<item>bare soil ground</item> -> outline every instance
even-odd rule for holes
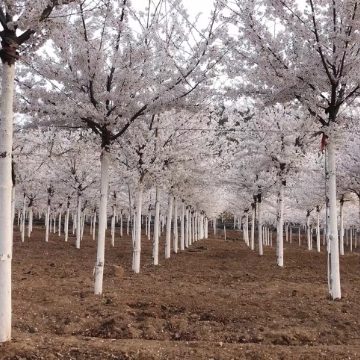
[[[266,247],[263,258],[249,250],[240,238],[241,232],[230,232],[226,241],[221,235],[197,242],[184,252],[172,254],[170,259],[164,260],[164,239],[161,240],[161,265],[155,268],[151,263],[151,241],[143,237],[141,273],[136,275],[131,270],[131,241],[129,237],[117,237],[115,247],[111,247],[109,235],[106,251],[104,294],[100,296],[93,295],[93,269],[96,258],[96,243],[86,234],[79,250],[75,249],[73,236],[66,244],[63,237],[52,234],[48,243],[44,241],[44,229],[36,228],[30,238],[21,243],[17,228],[15,232],[13,268],[13,342],[0,345],[0,358],[9,360],[64,359],[113,359],[124,360],[181,359],[185,360],[206,359],[220,360],[241,359],[360,359],[360,266],[358,253],[347,253],[341,259],[341,274],[343,298],[339,301],[330,301],[327,294],[326,255],[323,247],[321,252],[309,251],[295,243],[285,243],[285,268],[276,267],[275,248]]]

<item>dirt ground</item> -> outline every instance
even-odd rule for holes
[[[0,345],[0,358],[9,360],[64,359],[116,359],[120,360],[187,359],[239,360],[244,359],[360,359],[360,265],[358,253],[347,253],[341,259],[341,277],[343,298],[339,301],[329,301],[327,294],[326,255],[323,248],[321,254],[294,243],[285,243],[285,268],[276,267],[275,248],[266,247],[262,257],[248,248],[240,238],[241,232],[229,232],[227,241],[221,235],[197,242],[184,252],[172,253],[170,259],[164,260],[164,238],[161,239],[160,266],[154,267],[151,263],[151,242],[144,235],[142,245],[141,273],[136,275],[131,270],[131,241],[129,237],[117,237],[115,247],[111,247],[109,233],[106,250],[104,292],[102,296],[93,295],[93,270],[96,258],[96,242],[91,239],[86,228],[81,250],[75,248],[73,235],[66,244],[63,237],[53,233],[47,244],[43,228],[35,228],[31,238],[21,243],[18,229],[15,230],[13,269],[13,342]]]

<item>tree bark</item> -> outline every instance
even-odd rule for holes
[[[12,224],[11,207],[12,189],[13,185],[11,176],[12,172],[12,151],[13,117],[13,98],[14,86],[15,64],[11,65],[3,62],[2,89],[0,115],[0,202],[2,209],[0,212],[0,303],[0,342],[11,341],[11,272],[12,250]]]
[[[104,268],[105,242],[107,214],[107,200],[109,177],[109,172],[110,156],[108,152],[104,149],[103,149],[100,160],[101,160],[101,195],[99,213],[98,241],[97,250],[97,258],[95,268],[95,294],[98,295],[102,294],[103,286],[103,276]]]
[[[153,243],[153,263],[154,265],[158,265],[159,255],[159,239],[160,221],[159,223],[160,217],[160,212],[159,193],[159,189],[157,186],[156,188],[155,210],[154,226]]]
[[[133,253],[133,259],[134,261],[133,265],[133,269],[135,273],[139,273],[140,272],[140,268],[141,246],[141,235],[142,213],[142,199],[143,189],[141,183],[137,191],[136,208],[135,230],[135,235]]]
[[[76,235],[76,248],[79,249],[80,249],[81,237],[81,208],[82,198],[81,194],[78,194],[78,201],[77,216]]]
[[[174,252],[177,253],[178,251],[178,233],[177,218],[178,214],[177,213],[177,200],[175,196],[174,198],[174,224],[173,228],[174,234],[173,244]]]
[[[165,259],[170,258],[171,248],[171,226],[172,218],[173,200],[173,196],[169,195],[168,212],[167,216],[166,235],[165,255]]]
[[[257,200],[258,206],[258,237],[259,255],[261,256],[263,255],[263,251],[262,234],[262,214],[261,203],[262,205],[261,198],[261,194],[258,194],[258,202]]]
[[[278,206],[277,223],[278,221],[277,228],[277,265],[281,267],[283,267],[284,262],[283,257],[283,205],[284,191],[285,183],[282,179],[280,182],[280,187],[278,195]]]
[[[184,236],[185,232],[185,228],[184,224],[185,220],[185,206],[184,202],[182,202],[181,213],[180,231],[180,249],[181,251],[185,250],[185,240]]]
[[[330,294],[333,300],[342,298],[341,297],[340,275],[339,254],[338,232],[337,225],[337,208],[336,185],[336,154],[334,142],[331,137],[328,137],[326,146],[328,158],[328,172],[329,216],[329,230],[330,252]]]

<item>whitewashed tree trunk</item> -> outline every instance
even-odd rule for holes
[[[68,205],[66,212],[65,225],[64,231],[65,235],[65,242],[69,241],[68,240],[69,224],[70,210]]]
[[[248,220],[249,214],[248,209],[245,213],[245,221],[243,229],[244,234],[244,238],[245,242],[247,245],[248,247],[250,244],[249,239],[248,224]]]
[[[72,213],[72,222],[73,220],[72,232],[73,236],[75,234],[76,224],[76,217],[74,213]]]
[[[172,218],[173,200],[173,196],[169,195],[168,212],[167,216],[166,231],[166,235],[165,254],[165,259],[170,258],[171,248],[171,226]]]
[[[189,229],[188,235],[189,233],[188,238],[188,246],[191,246],[192,242],[192,214],[190,209],[187,211],[189,212],[188,223],[188,231]]]
[[[120,213],[120,237],[123,237],[123,210],[121,210]]]
[[[340,255],[344,255],[344,197],[342,196],[340,200],[340,237],[339,242],[340,240]]]
[[[82,241],[84,232],[86,217],[85,211],[82,212],[81,221],[81,236],[80,240]]]
[[[53,215],[53,232],[56,233],[56,211]]]
[[[76,248],[79,249],[80,249],[81,237],[81,210],[82,196],[79,192],[78,196],[77,207],[77,212],[76,231]]]
[[[173,229],[174,233],[173,244],[174,252],[177,253],[178,251],[178,230],[177,221],[178,213],[177,204],[177,200],[175,196],[174,198],[174,224]]]
[[[142,214],[142,197],[143,189],[141,185],[139,185],[139,187],[137,191],[136,208],[135,233],[135,238],[133,252],[133,257],[134,261],[133,265],[133,269],[135,273],[139,273],[140,271],[140,267],[141,245],[141,236]]]
[[[62,212],[60,208],[59,212],[59,216],[58,229],[58,235],[61,236],[61,226],[62,216]]]
[[[329,228],[330,254],[330,294],[333,300],[342,298],[341,297],[340,275],[339,252],[338,234],[337,225],[337,208],[336,185],[336,163],[335,146],[331,137],[328,137],[326,146],[328,158],[328,185],[329,207]]]
[[[148,228],[147,232],[148,240],[152,239],[151,238],[151,219],[152,217],[151,212],[149,209],[148,216],[148,226],[147,230]]]
[[[93,240],[95,240],[96,234],[96,225],[97,217],[96,210],[94,211],[93,220]]]
[[[16,185],[13,184],[12,188],[11,199],[11,234],[11,238],[13,242],[13,229],[15,217],[15,201],[16,189]],[[0,178],[1,180],[1,176]]]
[[[262,233],[262,208],[261,203],[262,205],[261,198],[261,194],[259,194],[258,197],[258,236],[259,255],[262,256],[263,254]]]
[[[321,239],[320,238],[320,208],[317,208],[317,226],[316,230],[317,238],[317,251],[320,252]]]
[[[284,262],[283,255],[283,207],[284,189],[285,185],[283,180],[280,181],[280,186],[278,196],[278,204],[277,225],[277,265],[281,267],[283,267]],[[287,229],[285,226],[285,230],[287,231]]]
[[[95,268],[95,294],[99,295],[102,294],[103,282],[103,277],[105,256],[105,237],[106,233],[107,211],[107,200],[109,177],[109,170],[110,158],[109,153],[105,150],[103,150],[101,156],[101,195],[99,213],[98,241],[97,250],[97,258]]]
[[[213,226],[214,236],[216,236],[217,221],[217,220],[215,217],[213,220]]]
[[[185,219],[185,206],[184,202],[182,202],[181,213],[180,230],[180,249],[181,251],[185,250],[185,236],[184,238],[185,232],[185,223],[184,225]]]
[[[199,237],[198,238],[199,232],[199,226],[198,217],[198,213],[196,210],[194,217],[194,240],[195,242],[198,241]]]
[[[115,236],[115,228],[116,212],[116,207],[114,204],[113,209],[113,213],[111,221],[111,245],[114,246]]]
[[[48,242],[49,237],[49,233],[50,229],[49,228],[51,223],[50,220],[50,203],[48,203],[47,211],[45,219],[45,224],[46,232],[45,241]]]
[[[253,202],[252,207],[252,213],[251,230],[251,244],[250,249],[253,250],[255,249],[255,222],[256,210],[256,206]]]
[[[160,188],[156,187],[155,209],[154,227],[153,242],[153,264],[158,266],[159,262],[159,240],[160,220],[160,212],[159,193],[159,189]]]
[[[226,227],[224,223],[224,240],[227,240]]]
[[[10,65],[7,63],[3,63],[1,104],[0,111],[0,202],[2,209],[0,212],[0,284],[0,342],[11,341],[11,272],[12,250],[12,218],[11,213],[12,179],[11,175],[12,171],[12,151],[13,117],[13,99],[14,85],[15,65]]]
[[[22,210],[21,229],[21,241],[24,242],[25,236],[25,224],[26,206],[26,195],[24,192],[23,197],[23,206]]]
[[[353,239],[352,232],[350,232],[350,252],[354,251],[353,250]]]
[[[30,206],[29,209],[28,227],[28,237],[32,236],[31,235],[32,230],[33,218],[33,213],[32,206]]]
[[[189,220],[189,209],[186,209],[186,219],[185,236],[185,247],[188,248],[189,246],[189,225],[190,227]]]

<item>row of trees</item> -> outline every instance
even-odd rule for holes
[[[12,202],[16,180],[21,184],[20,201],[24,210],[24,194],[35,203],[45,196],[49,215],[49,198],[59,193],[64,203],[75,196],[78,208],[87,201],[98,208],[99,222],[95,285],[95,294],[101,294],[104,265],[105,229],[108,212],[108,187],[112,194],[133,193],[136,206],[135,259],[140,249],[140,220],[144,197],[151,188],[155,196],[155,218],[159,218],[159,190],[166,191],[213,218],[227,208],[236,213],[243,213],[254,229],[255,212],[258,219],[259,253],[262,254],[262,225],[265,219],[266,202],[274,203],[277,228],[282,229],[284,220],[299,222],[309,213],[328,207],[327,236],[331,257],[329,291],[333,300],[341,297],[340,280],[337,199],[343,204],[349,193],[360,194],[356,178],[357,160],[353,155],[356,141],[351,138],[356,128],[357,98],[359,87],[358,55],[359,49],[359,16],[358,1],[306,1],[301,4],[294,0],[215,0],[208,22],[200,28],[179,1],[171,0],[150,1],[145,9],[137,10],[128,0],[86,1],[16,1],[4,1],[0,8],[2,77],[0,132],[0,203],[4,211],[0,216],[0,341],[10,340],[11,314]],[[344,149],[340,154],[341,192],[336,191],[336,147]],[[53,175],[41,192],[36,173],[46,169]],[[277,231],[278,264],[283,267],[283,246],[282,231]],[[19,118],[18,142],[13,143],[13,106]],[[322,162],[314,154],[313,141],[321,142],[325,154]],[[100,190],[100,205],[96,201],[92,189]],[[97,157],[101,157],[99,170],[92,169]],[[56,132],[44,131],[44,127],[56,128]],[[17,85],[15,103],[13,99],[15,80]],[[20,63],[15,78],[15,63]],[[172,203],[167,214],[171,220]],[[167,254],[171,250],[167,238]]]

